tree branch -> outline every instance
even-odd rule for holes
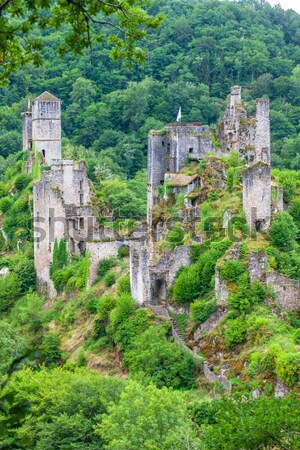
[[[2,14],[2,12],[4,9],[8,4],[8,2],[9,4],[11,0],[4,0],[0,5],[0,17]]]

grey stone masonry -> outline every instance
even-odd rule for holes
[[[269,106],[269,99],[264,98],[257,100],[256,117],[255,147],[256,151],[256,161],[262,161],[267,164],[270,164],[270,153],[271,149],[270,136],[270,129]]]
[[[192,123],[183,123],[180,122],[167,125],[164,130],[156,131],[150,131],[148,138],[148,193],[147,216],[148,224],[152,226],[152,212],[153,208],[159,201],[158,189],[159,185],[164,185],[165,173],[178,173],[185,165],[188,160],[199,160],[212,151],[212,136],[209,127],[196,122]]]
[[[284,275],[271,271],[264,274],[263,281],[274,291],[275,297],[275,305],[281,310],[286,312],[299,311],[300,309],[300,281],[290,279]]]
[[[269,229],[271,218],[271,170],[270,166],[262,162],[259,162],[243,171],[243,205],[248,225],[251,231],[260,231],[265,232]]]
[[[45,164],[50,166],[53,159],[61,159],[61,102],[58,98],[46,91],[38,97],[32,102],[32,106],[28,105],[28,110],[22,114],[23,120],[23,150],[32,150],[41,154]]]
[[[55,290],[50,275],[50,269],[53,257],[53,249],[55,240],[65,239],[67,243],[70,254],[79,254],[85,250],[85,243],[89,236],[89,228],[94,228],[96,223],[90,204],[90,182],[87,176],[85,162],[75,163],[71,160],[52,160],[51,170],[43,172],[41,180],[35,184],[33,189],[34,219],[34,245],[35,267],[37,275],[38,291],[51,297],[55,296]]]
[[[266,252],[263,250],[257,251],[259,252],[252,251],[249,256],[248,267],[249,267],[250,279],[251,282],[260,280],[267,270],[268,266],[268,258]]]
[[[264,98],[257,100],[256,111],[255,117],[248,117],[242,99],[242,88],[239,86],[234,86],[231,91],[230,100],[224,115],[217,127],[217,135],[220,142],[222,151],[227,154],[231,149],[237,151],[241,159],[250,164],[260,161],[270,164],[270,130],[269,107],[269,100]]]

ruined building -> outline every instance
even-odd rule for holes
[[[44,92],[32,102],[32,105],[28,104],[28,110],[22,114],[23,120],[23,149],[28,150],[35,149],[42,157],[46,165],[51,165],[52,159],[61,159],[61,101],[53,95],[47,92]]]
[[[253,230],[267,231],[270,223],[271,202],[269,104],[266,99],[257,100],[256,117],[248,117],[241,100],[241,88],[234,86],[224,118],[217,127],[217,135],[221,146],[214,146],[210,127],[197,123],[179,123],[169,124],[161,131],[150,131],[148,142],[148,182],[147,227],[139,226],[126,238],[98,222],[99,213],[93,205],[93,187],[87,176],[85,163],[61,158],[61,101],[47,91],[34,100],[23,115],[23,148],[30,153],[26,170],[30,171],[37,160],[42,171],[41,179],[34,185],[35,247],[35,264],[39,291],[54,297],[55,291],[50,274],[55,239],[65,239],[70,255],[88,251],[90,258],[90,268],[89,285],[95,278],[99,261],[110,256],[115,256],[120,245],[128,245],[130,252],[130,273],[132,294],[139,304],[158,303],[166,298],[168,288],[173,284],[177,271],[183,266],[190,264],[190,246],[180,245],[171,251],[159,251],[157,246],[168,234],[172,225],[170,219],[154,218],[161,201],[168,202],[169,195],[175,196],[180,192],[184,197],[183,205],[177,210],[179,222],[184,216],[188,223],[197,220],[197,212],[201,211],[201,204],[204,200],[201,195],[205,174],[193,175],[181,172],[189,161],[199,161],[211,154],[207,164],[212,189],[222,188],[226,182],[225,165],[215,155],[227,155],[231,149],[238,151],[240,156],[249,165],[243,172],[243,205],[248,223]],[[195,234],[191,238],[197,242],[201,242]]]

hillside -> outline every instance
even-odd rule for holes
[[[224,2],[213,0],[181,2],[176,0],[153,4],[151,12],[161,11],[167,16],[158,30],[150,32],[144,44],[148,51],[146,64],[130,68],[121,62],[111,63],[108,46],[96,44],[92,56],[58,58],[55,51],[62,37],[59,32],[43,31],[45,60],[43,68],[26,67],[16,72],[0,95],[0,346],[0,375],[3,382],[0,391],[0,448],[119,450],[221,450],[300,449],[300,246],[300,175],[298,163],[300,92],[299,14],[256,1]],[[180,107],[183,121],[174,122]]]

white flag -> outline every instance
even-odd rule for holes
[[[181,108],[180,106],[178,113],[176,121],[179,122],[181,121],[182,116],[181,112]]]

